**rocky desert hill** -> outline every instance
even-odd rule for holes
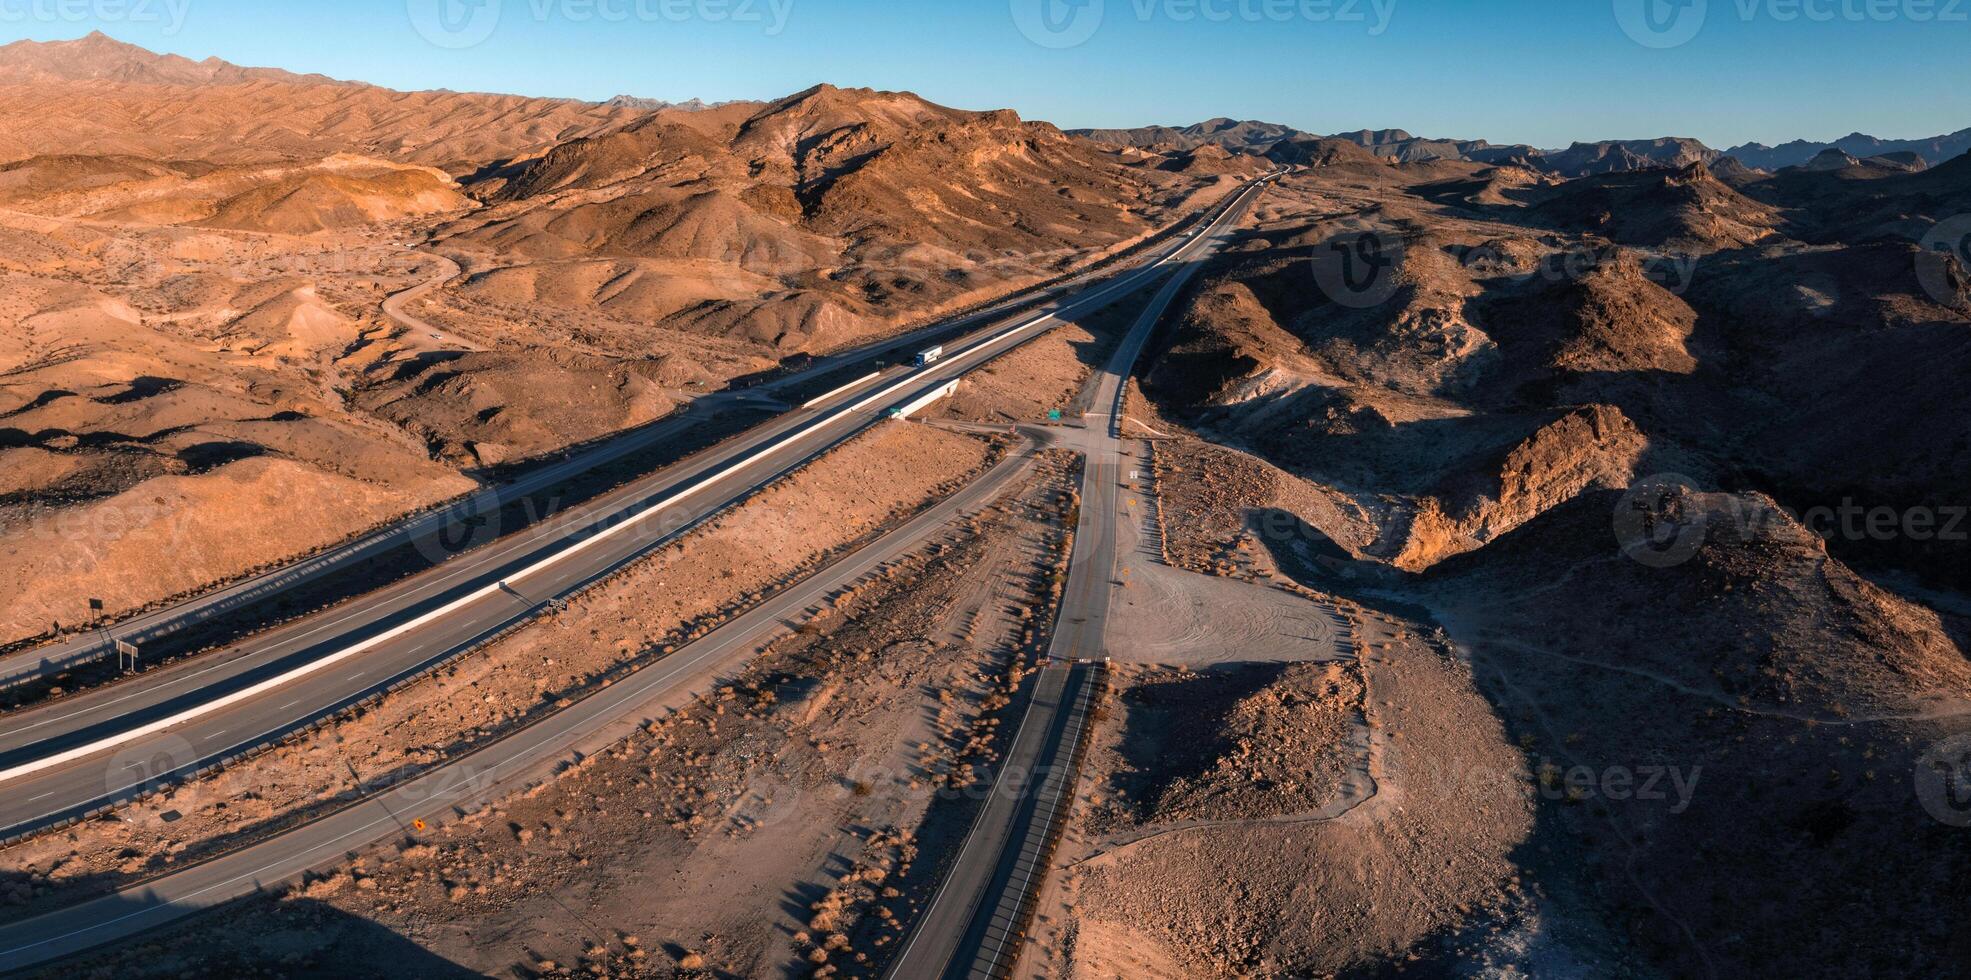
[[[1790,235],[1812,243],[1860,243],[1880,235],[1920,241],[1941,224],[1971,212],[1971,152],[1924,167],[1885,158],[1840,158],[1837,166],[1793,168],[1743,185],[1744,193],[1783,209],[1790,219]]]
[[[1282,124],[1222,117],[1183,127],[1156,125],[1125,129],[1077,129],[1070,133],[1100,142],[1163,151],[1212,145],[1234,151],[1264,154],[1282,142],[1326,138],[1351,142],[1385,158],[1409,164],[1439,160],[1494,164],[1510,163],[1565,177],[1654,169],[1680,169],[1702,163],[1728,181],[1742,175],[1771,174],[1794,168],[1827,169],[1832,161],[1847,158],[1865,165],[1895,170],[1915,170],[1971,152],[1971,129],[1920,139],[1885,139],[1857,132],[1830,142],[1794,140],[1775,147],[1751,142],[1720,151],[1687,136],[1578,142],[1561,149],[1544,150],[1525,144],[1498,144],[1482,139],[1420,137],[1402,129],[1364,129],[1321,136]]]
[[[490,206],[439,231],[444,247],[486,255],[457,290],[468,302],[559,307],[753,344],[778,354],[839,348],[910,319],[1061,274],[1150,233],[1180,208],[1229,187],[1231,177],[1263,171],[1264,161],[1220,158],[1209,167],[1190,157],[1166,168],[1161,157],[1127,157],[1007,112],[972,112],[938,106],[911,94],[820,86],[772,103],[736,103],[695,111],[664,110],[607,133],[564,143],[537,160],[475,187]]]
[[[1322,136],[1279,124],[1218,118],[1185,127],[1151,126],[1129,129],[1083,129],[1070,132],[1095,141],[1148,149],[1191,149],[1206,145],[1275,157],[1282,144],[1329,140],[1351,143],[1383,159],[1404,163],[1451,161],[1492,164],[1513,163],[1571,177],[1656,168],[1680,168],[1696,164],[1718,164],[1726,156],[1694,139],[1673,137],[1638,140],[1612,140],[1573,144],[1562,150],[1544,151],[1526,144],[1496,144],[1483,139],[1455,139],[1420,137],[1402,129],[1366,129]]]
[[[735,378],[776,368],[784,359],[841,348],[1084,266],[1163,228],[1268,166],[1255,158],[1182,159],[1084,142],[1005,111],[956,111],[907,94],[822,86],[772,102],[671,106],[626,97],[603,104],[444,92],[404,93],[353,82],[160,55],[97,34],[74,41],[0,47],[0,457],[0,544],[11,592],[0,644],[82,622],[94,596],[114,614],[281,559],[461,492],[490,471],[664,416]],[[303,521],[279,516],[301,500],[320,501]]]
[[[219,166],[200,163],[154,161],[133,157],[40,156],[0,166],[0,206],[49,217],[141,226],[195,226],[296,235],[362,227],[466,209],[472,205],[455,180],[441,170],[340,154],[310,163]]]
[[[1573,181],[1532,192],[1534,202],[1529,215],[1536,224],[1593,233],[1625,245],[1673,249],[1686,252],[1707,251],[1753,244],[1770,236],[1779,219],[1769,208],[1749,199],[1719,179],[1701,162],[1676,169],[1626,169]]]
[[[1538,879],[1576,883],[1587,917],[1620,922],[1666,975],[1963,976],[1966,948],[1962,902],[1935,902],[1971,864],[1971,849],[1929,792],[1934,747],[1971,730],[1963,709],[1971,684],[1966,621],[1881,589],[1829,555],[1820,536],[1788,517],[1769,496],[1670,490],[1644,501],[1610,490],[1584,495],[1474,554],[1454,559],[1427,577],[1430,599],[1471,657],[1478,686],[1487,691],[1552,794],[1542,818],[1552,856],[1532,861]],[[1642,504],[1652,526],[1639,561],[1611,548],[1610,516]],[[1609,793],[1610,772],[1636,776],[1633,790]]]
[[[1922,242],[1953,213],[1967,158],[1928,168],[1860,164],[1723,180],[1703,160],[1554,180],[1463,162],[1311,169],[1286,179],[1243,242],[1200,278],[1144,368],[1145,411],[1247,453],[1320,507],[1284,504],[1302,533],[1266,534],[1283,516],[1248,502],[1246,528],[1306,583],[1435,620],[1525,754],[1540,807],[1518,868],[1544,897],[1543,928],[1614,924],[1661,975],[1962,973],[1964,909],[1922,907],[1971,857],[1921,798],[1931,746],[1967,730],[1970,561],[1961,489],[1971,481],[1971,406],[1954,383],[1971,354],[1971,281],[1959,258]],[[1692,797],[1616,795],[1566,782],[1577,766],[1590,773],[1703,773]],[[1460,949],[1500,951],[1508,926]],[[1869,531],[1856,514],[1890,514]]]
[[[201,62],[152,52],[96,33],[72,42],[20,41],[0,47],[0,161],[49,154],[113,155],[235,163],[358,154],[437,167],[462,176],[488,165],[536,154],[568,139],[597,132],[644,115],[647,110],[631,105],[448,92],[408,92],[267,68],[243,68],[213,58]]]
[[[1256,146],[1305,134],[1284,125],[1249,120],[1243,121],[1221,117],[1184,127],[1150,126],[1128,129],[1078,129],[1069,131],[1071,135],[1102,142],[1148,148],[1167,148],[1192,149],[1202,145],[1212,145],[1232,149]]]

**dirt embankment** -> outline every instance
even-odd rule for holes
[[[485,468],[534,457],[662,418],[680,404],[651,375],[650,362],[626,362],[575,353],[545,352],[524,356],[487,351],[404,367],[400,376],[376,383],[357,396],[358,406],[420,438],[434,457],[464,468]]]
[[[443,490],[469,487],[465,481],[443,481],[418,494],[325,473],[286,459],[248,459],[199,475],[161,477],[110,498],[49,514],[7,534],[1,546],[0,586],[10,597],[0,621],[0,637],[20,638],[50,631],[56,622],[72,630],[87,623],[87,599],[100,597],[108,610],[124,610],[236,577],[266,564],[268,556],[301,554],[342,541],[352,528],[367,528],[444,497]]]
[[[1251,529],[1270,550],[1295,552],[1309,558],[1346,560],[1374,543],[1375,528],[1368,513],[1352,500],[1287,473],[1253,455],[1194,439],[1160,440],[1155,446],[1158,509],[1165,551],[1175,566],[1205,573],[1225,573],[1238,558],[1237,549]]]
[[[1204,671],[1152,668],[1130,678],[1122,697],[1128,719],[1115,747],[1124,766],[1112,778],[1101,809],[1086,816],[1088,828],[1126,831],[1169,821],[1231,821],[1261,819],[1315,812],[1341,794],[1344,774],[1358,763],[1347,750],[1360,714],[1363,691],[1357,667],[1343,663],[1221,667]]]
[[[5,854],[9,883],[28,882],[32,888],[16,904],[16,914],[106,889],[164,869],[239,836],[254,834],[369,785],[427,767],[514,723],[554,709],[557,702],[631,662],[663,655],[829,554],[863,537],[890,519],[948,491],[986,465],[991,447],[983,440],[921,426],[895,424],[878,427],[675,543],[660,549],[559,613],[501,640],[436,676],[384,699],[374,707],[241,765],[125,809],[120,820],[92,822],[15,846]]]

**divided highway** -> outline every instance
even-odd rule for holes
[[[461,557],[323,614],[268,632],[232,649],[157,670],[136,681],[60,700],[0,719],[0,839],[58,825],[232,759],[418,675],[537,613],[541,609],[624,566],[657,545],[877,423],[887,410],[958,378],[1041,333],[1058,319],[1093,312],[1201,255],[1256,183],[1224,202],[1204,233],[1184,236],[1153,251],[1145,263],[955,344],[943,360],[889,376],[811,409],[791,412],[693,459]]]
[[[616,435],[558,461],[529,471],[512,482],[483,488],[447,506],[410,517],[326,551],[68,638],[0,655],[0,689],[50,677],[111,656],[117,639],[142,646],[407,546],[467,527],[510,503],[550,489],[557,484],[671,440],[725,408],[818,378],[844,366],[914,348],[927,340],[1005,316],[1009,312],[1054,298],[1107,273],[1099,269],[1002,300],[988,307],[865,346],[811,360],[804,369],[748,389],[710,393],[677,414]],[[390,316],[403,316],[400,306],[441,282],[436,280],[391,297]]]
[[[257,843],[91,901],[0,928],[0,972],[31,968],[101,945],[130,938],[188,915],[334,865],[380,841],[411,835],[417,820],[435,823],[455,818],[545,776],[572,754],[592,752],[614,743],[643,721],[683,701],[740,668],[773,635],[797,625],[829,595],[916,548],[956,518],[985,506],[1027,468],[1031,457],[1030,446],[961,491],[897,529],[664,658],[534,724],[391,789]],[[901,403],[1020,344],[1053,317],[1084,313],[1149,283],[1170,264],[1200,258],[1214,234],[1257,187],[1251,185],[1227,203],[1206,231],[1168,249],[1149,266],[963,348],[943,362],[871,392],[860,386],[841,400],[854,402],[815,414],[817,427],[832,419],[861,431],[880,415],[871,408]],[[1044,737],[1038,755],[1059,756],[1057,738]],[[1086,710],[1086,689],[1063,690]],[[1080,731],[1078,720],[1055,732]]]
[[[385,839],[416,837],[415,820],[435,826],[547,777],[561,761],[601,750],[627,736],[637,725],[714,688],[775,636],[797,626],[834,593],[916,549],[959,518],[985,508],[1031,467],[1032,445],[998,463],[977,481],[886,535],[657,662],[533,725],[404,783],[271,838],[102,897],[0,928],[0,973],[26,969],[98,946],[127,939],[197,912],[339,864],[360,850]]]
[[[1050,664],[1040,672],[1029,707],[1001,766],[1000,775],[939,888],[886,973],[892,979],[996,980],[1013,967],[1036,892],[1045,879],[1052,850],[1070,799],[1091,701],[1103,683],[1106,625],[1115,574],[1118,488],[1122,484],[1120,439],[1126,381],[1161,318],[1216,247],[1223,228],[1236,219],[1264,179],[1200,236],[1196,253],[1159,289],[1092,383],[1093,393],[1083,427],[1056,430],[1058,444],[1084,452],[1080,515],[1066,584],[1049,651]]]

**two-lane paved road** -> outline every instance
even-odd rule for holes
[[[1098,689],[1106,650],[1106,623],[1115,572],[1117,490],[1121,482],[1120,425],[1125,384],[1159,320],[1266,182],[1248,187],[1228,210],[1197,236],[1196,247],[1153,298],[1095,379],[1085,427],[1055,429],[1056,444],[1085,452],[1080,513],[1067,582],[1049,651],[1052,663],[1040,672],[1031,701],[989,796],[939,888],[885,974],[893,980],[997,980],[1017,956],[1024,919],[1045,876],[1051,848],[1069,802],[1091,698]]]

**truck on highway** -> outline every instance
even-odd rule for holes
[[[915,361],[916,366],[921,367],[927,366],[943,358],[944,352],[942,345],[929,348],[919,353]]]

